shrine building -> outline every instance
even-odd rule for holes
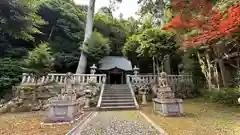
[[[132,72],[133,71],[131,62],[129,60],[122,56],[106,56],[101,60],[99,61],[100,67],[98,68],[99,72],[103,73],[107,75],[107,84],[125,84],[126,82],[126,76],[127,74],[131,74]]]

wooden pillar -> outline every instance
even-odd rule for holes
[[[121,72],[121,84],[123,84],[123,72]]]
[[[110,72],[108,70],[108,83],[109,85],[111,83],[110,78],[111,80],[110,76]]]

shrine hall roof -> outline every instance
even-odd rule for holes
[[[132,65],[130,61],[124,57],[120,56],[107,56],[105,57],[101,60],[99,61],[100,65],[99,71],[100,70],[109,70],[115,68],[121,69],[127,71],[132,71]]]

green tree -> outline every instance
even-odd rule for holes
[[[41,33],[39,30],[39,26],[44,25],[45,21],[39,16],[36,13],[38,9],[41,2],[41,0],[1,0],[0,5],[0,10],[1,8],[0,15],[0,32],[2,35],[7,34],[14,37],[14,38],[21,39],[30,40],[34,40],[33,34],[37,33]]]
[[[140,55],[152,57],[158,58],[157,59],[162,61],[165,55],[175,53],[178,48],[175,41],[174,34],[163,31],[158,28],[152,28],[144,31],[139,35],[139,39],[138,40],[140,44],[139,49],[138,47],[137,51],[139,54]]]
[[[0,83],[0,98],[4,97],[5,94],[11,93],[12,86],[16,85],[17,84],[21,81],[22,70],[21,69],[22,61],[17,60],[19,59],[8,58],[10,57],[6,57],[4,58],[0,58]]]
[[[88,56],[89,60],[90,61],[94,63],[98,62],[101,59],[105,56],[106,56],[110,53],[111,49],[109,45],[109,39],[104,37],[103,35],[97,32],[93,32],[92,36],[90,40],[91,41],[88,41],[87,47],[81,49],[85,49],[84,52],[86,52],[87,56]]]
[[[23,69],[30,73],[32,73],[37,77],[43,75],[48,72],[52,70],[51,69],[53,62],[53,57],[51,56],[50,49],[48,46],[48,43],[41,43],[41,44],[37,46],[34,50],[30,51],[27,58],[24,60],[24,64]]]
[[[139,35],[131,35],[133,36],[129,37],[128,38],[122,49],[122,51],[123,55],[127,57],[130,60],[136,65],[138,60],[138,56],[139,58],[137,51],[137,50],[140,45],[138,38]]]
[[[90,0],[89,3],[87,16],[86,23],[85,33],[84,40],[82,47],[83,48],[85,48],[87,43],[91,37],[93,30],[93,21],[94,15],[95,1],[97,0]],[[76,69],[76,73],[85,73],[85,71],[87,64],[87,57],[85,53],[85,52],[82,51],[81,54],[79,61],[77,71]],[[115,0],[120,2],[123,0]],[[84,50],[86,49],[81,49]]]

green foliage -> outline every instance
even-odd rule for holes
[[[174,34],[163,31],[158,28],[149,28],[151,29],[147,29],[140,34],[138,35],[134,35],[130,37],[129,37],[122,50],[124,55],[126,56],[130,56],[132,54],[137,53],[138,55],[139,56],[150,57],[155,57],[161,59],[163,59],[164,56],[168,54],[175,53],[178,48],[177,43],[176,45]]]
[[[174,35],[171,33],[166,32],[161,30],[158,28],[153,28],[143,31],[140,36],[139,34],[139,38],[138,40],[140,44],[139,48],[137,50],[138,54],[143,56],[154,57],[158,58],[160,60],[161,58],[162,60],[165,55],[174,53],[179,48],[176,43]]]
[[[203,88],[205,85],[206,81],[201,68],[196,55],[196,50],[194,49],[190,49],[184,52],[182,52],[179,54],[183,57],[181,58],[182,60],[180,66],[181,74],[191,74],[193,77],[193,82],[196,88]]]
[[[205,99],[210,100],[214,102],[221,103],[219,104],[224,104],[230,106],[236,106],[238,105],[238,101],[237,101],[240,96],[240,92],[239,89],[235,88],[230,88],[226,89],[219,89],[203,90],[201,94],[203,95]]]
[[[103,35],[97,32],[93,32],[91,39],[88,41],[87,46],[83,51],[87,53],[89,58],[96,62],[103,58],[103,57],[108,55],[110,53],[111,49],[109,45],[109,39],[104,37],[103,36]]]
[[[0,12],[0,32],[6,34],[8,34],[18,39],[30,40],[34,40],[33,34],[37,33],[41,33],[38,28],[40,26],[45,24],[45,21],[42,20],[41,17],[36,14],[37,11],[39,6],[39,1],[37,0],[1,0],[0,7],[1,11]]]
[[[53,62],[53,58],[50,53],[50,48],[48,47],[48,43],[42,43],[32,51],[29,52],[28,58],[24,60],[24,69],[29,72],[32,73],[37,74],[41,74],[47,72],[49,72],[51,67],[52,67]]]
[[[19,67],[22,65],[22,61],[16,59],[8,58],[10,57],[6,57],[4,58],[0,58],[0,68],[0,98],[5,95],[3,94],[10,93],[11,93],[12,86],[13,86],[20,82],[21,80],[22,69]]]
[[[121,55],[121,49],[125,42],[126,38],[127,34],[128,36],[128,31],[124,21],[122,21],[112,18],[108,18],[110,17],[101,14],[97,14],[94,19],[94,28],[97,32],[101,33],[104,37],[108,37],[110,41],[109,44],[112,50],[111,55]]]
[[[122,49],[123,55],[129,58],[133,58],[138,56],[136,55],[138,55],[136,51],[137,49],[140,45],[139,41],[138,40],[138,35],[131,35],[133,36],[129,37],[125,43],[123,48]]]
[[[54,32],[58,32],[62,34],[61,36],[67,37],[69,39],[79,42],[83,41],[83,38],[85,26],[85,18],[86,14],[85,11],[83,11],[70,0],[48,0],[42,4],[40,10],[39,8],[39,13],[49,24],[45,27],[48,27],[48,32],[47,34],[49,39],[51,39],[52,34],[58,35],[58,34]]]

